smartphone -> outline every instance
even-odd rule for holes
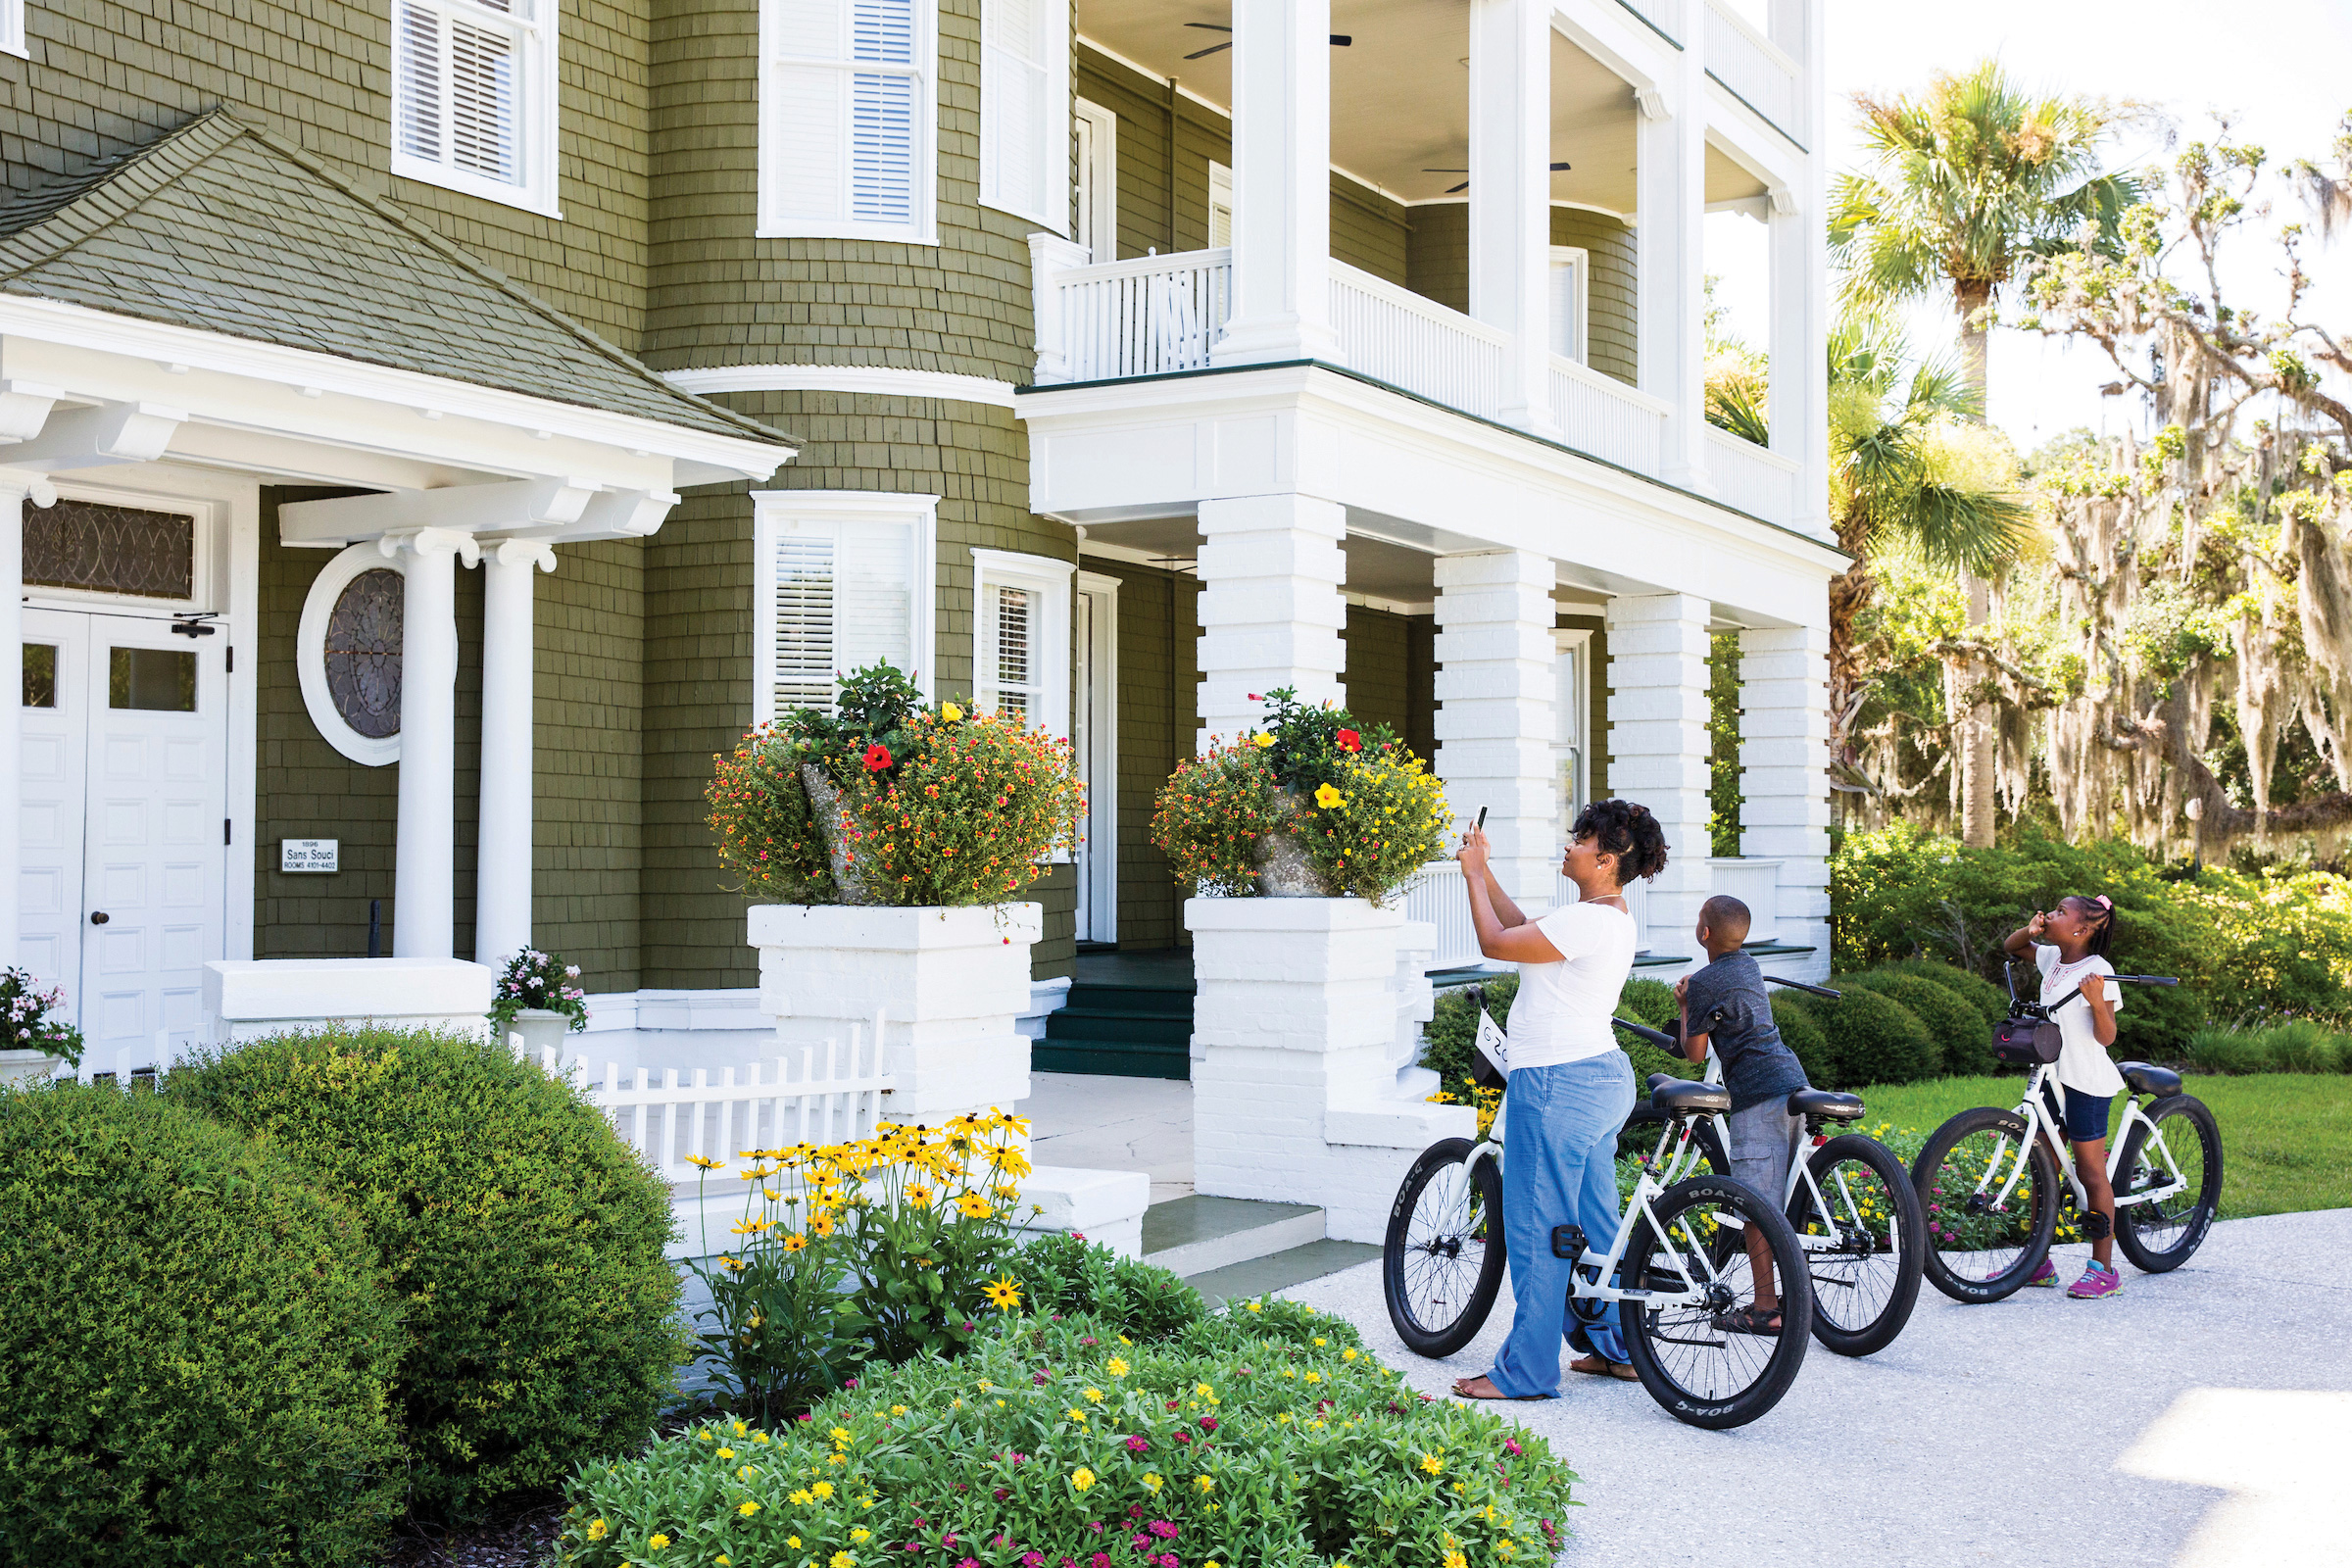
[[[1488,814],[1488,807],[1482,806],[1479,811],[1475,826],[1477,830],[1482,831]]]

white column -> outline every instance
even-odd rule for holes
[[[1513,334],[1515,344],[1498,417],[1503,421],[1547,433],[1553,426],[1549,398],[1549,255],[1550,33],[1551,0],[1473,0],[1470,10],[1469,68],[1469,300],[1472,317]]]
[[[1199,666],[1204,678],[1200,693],[1200,746],[1258,727],[1265,709],[1250,698],[1288,686],[1310,705],[1344,698],[1346,605],[1341,592],[1345,579],[1345,509],[1337,503],[1292,493],[1200,502],[1197,523],[1203,539],[1199,558]]]
[[[1473,817],[1485,807],[1494,866],[1504,890],[1523,906],[1550,905],[1560,851],[1559,781],[1552,776],[1552,752],[1557,733],[1552,561],[1530,552],[1497,550],[1439,556],[1436,561],[1436,767],[1455,815]]]
[[[555,571],[557,559],[545,542],[508,539],[485,554],[479,826],[476,886],[475,959],[484,963],[500,963],[530,945],[533,856],[533,683],[535,645],[533,571]]]
[[[447,958],[454,956],[455,683],[459,660],[455,615],[455,558],[462,554],[471,565],[479,557],[472,538],[447,529],[427,528],[404,535],[385,535],[379,546],[387,558],[408,551],[404,589],[402,694],[393,951],[395,956]]]
[[[1772,0],[1771,35],[1802,68],[1796,99],[1805,122],[1797,131],[1815,151],[1802,158],[1800,178],[1790,190],[1775,192],[1771,220],[1771,286],[1773,294],[1771,345],[1772,449],[1799,463],[1792,525],[1826,539],[1833,536],[1828,510],[1828,368],[1824,349],[1829,329],[1829,268],[1826,224],[1827,177],[1820,134],[1819,92],[1810,89],[1825,78],[1820,0]]]
[[[27,495],[43,482],[34,475],[0,472],[0,967],[20,963],[22,701],[23,695],[23,514]]]
[[[1308,358],[1335,360],[1339,347],[1330,323],[1328,286],[1330,176],[1330,0],[1252,0],[1233,8],[1234,303],[1232,316],[1211,354],[1215,364],[1258,363]]]
[[[1650,885],[1648,930],[1641,934],[1641,945],[1661,954],[1693,954],[1696,914],[1710,888],[1708,673],[1710,602],[1690,595],[1616,596],[1607,605],[1609,670],[1609,778],[1613,795],[1648,807],[1665,832],[1670,864]]]
[[[1661,456],[1661,478],[1686,488],[1706,491],[1703,400],[1705,78],[1700,53],[1701,27],[1685,28],[1685,49],[1672,56],[1667,76],[1655,87],[1638,91],[1637,213],[1639,385],[1672,405]]]
[[[1778,928],[1781,942],[1814,947],[1807,970],[1826,977],[1830,966],[1828,865],[1830,725],[1827,698],[1829,637],[1824,626],[1742,630],[1740,640],[1741,855],[1780,860]]]

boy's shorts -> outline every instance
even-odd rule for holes
[[[1732,1176],[1778,1207],[1786,1196],[1788,1180],[1803,1134],[1803,1119],[1789,1114],[1785,1096],[1732,1113],[1730,1119]]]

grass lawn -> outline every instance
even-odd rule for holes
[[[2352,1075],[2254,1074],[2241,1076],[2192,1075],[2183,1088],[2210,1107],[2220,1128],[2224,1151],[2224,1185],[2220,1213],[2226,1219],[2352,1205]],[[1947,1078],[1862,1091],[1870,1111],[1864,1127],[1889,1122],[1924,1139],[1954,1113],[1978,1105],[2015,1106],[2023,1092],[2023,1077]],[[1899,1147],[1907,1159],[1918,1145],[1908,1141]]]

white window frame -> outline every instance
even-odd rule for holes
[[[884,522],[910,525],[909,640],[910,676],[928,701],[934,693],[935,622],[938,495],[802,490],[798,491],[754,491],[753,666],[753,713],[755,726],[775,720],[776,656],[776,545],[784,531],[802,523],[849,524]]]
[[[997,708],[988,696],[994,682],[981,678],[987,663],[985,595],[990,586],[1020,588],[1037,592],[1044,612],[1032,638],[1041,661],[1039,705],[1030,713],[1031,725],[1059,740],[1070,737],[1072,601],[1077,563],[973,547],[974,577],[972,626],[972,703],[984,711]]]
[[[1093,646],[1086,651],[1092,673],[1091,691],[1080,695],[1090,700],[1089,729],[1094,756],[1089,788],[1084,896],[1088,920],[1087,941],[1113,942],[1117,941],[1118,708],[1117,618],[1120,578],[1083,570],[1076,573],[1073,614],[1079,597],[1094,601]]]
[[[1551,246],[1548,250],[1546,296],[1548,301],[1551,289],[1551,272],[1565,267],[1574,269],[1574,297],[1571,315],[1564,320],[1556,310],[1550,312],[1550,352],[1581,365],[1590,365],[1589,314],[1591,260],[1589,251],[1584,247]],[[1564,335],[1563,324],[1570,328]]]
[[[1554,629],[1555,683],[1567,685],[1564,710],[1561,697],[1555,696],[1554,732],[1552,748],[1554,778],[1562,781],[1562,834],[1566,833],[1582,805],[1590,803],[1592,744],[1591,723],[1592,631],[1588,629]],[[1569,664],[1567,681],[1559,681],[1559,664]],[[1578,738],[1572,742],[1565,738],[1571,733]]]
[[[913,5],[912,64],[905,67],[793,54],[786,50],[780,0],[761,0],[759,46],[758,238],[855,238],[933,246],[938,245],[936,189],[938,162],[938,46],[937,4],[922,0]],[[780,70],[814,67],[857,73],[906,74],[915,79],[910,214],[906,223],[878,223],[847,218],[820,220],[789,212],[780,182],[784,165],[774,146],[783,126],[784,85],[779,79]],[[841,154],[847,162],[853,142],[845,124]]]
[[[558,19],[562,0],[530,0],[529,16],[511,15],[467,0],[391,0],[392,79],[391,173],[553,218],[562,218],[558,197],[559,62]],[[401,146],[403,61],[402,9],[411,3],[439,14],[445,25],[452,20],[514,33],[518,42],[516,134],[518,180],[511,183],[410,153]],[[444,77],[441,113],[444,139],[450,134],[449,82]],[[0,5],[22,4],[22,0],[0,0]]]
[[[1092,262],[1101,265],[1118,261],[1116,114],[1111,110],[1081,98],[1076,101],[1075,120],[1087,129],[1086,157],[1077,179],[1074,201],[1081,209],[1077,232],[1089,245]]]
[[[1063,238],[1070,234],[1070,192],[1073,185],[1070,55],[1071,21],[1069,0],[1030,0],[1038,16],[1040,32],[1033,57],[1010,56],[996,39],[995,15],[1005,0],[982,0],[981,205],[1032,220]],[[998,141],[1003,106],[993,101],[1006,67],[1023,65],[1043,71],[1043,98],[1032,180],[1036,200],[1024,205],[1002,187]]]
[[[1229,248],[1232,244],[1235,216],[1233,172],[1228,166],[1212,161],[1208,164],[1208,220],[1206,227],[1206,242],[1209,249]],[[1220,212],[1224,214],[1227,233],[1222,241],[1216,236],[1217,216]]]
[[[25,36],[24,14],[24,0],[0,0],[0,52],[29,60]]]

